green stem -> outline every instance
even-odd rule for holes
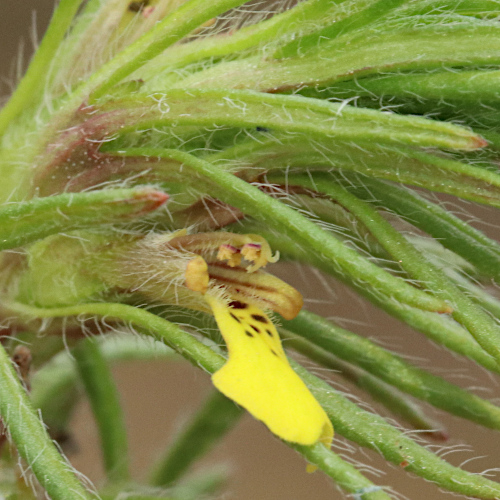
[[[55,233],[105,224],[127,222],[134,218],[144,216],[162,206],[168,198],[166,194],[153,188],[145,188],[106,190],[84,193],[69,193],[6,205],[0,207],[0,250],[18,247]]]
[[[92,303],[80,304],[72,306],[52,308],[38,308],[19,303],[9,302],[4,302],[5,310],[30,318],[50,318],[86,315],[93,316],[97,315],[104,318],[115,319],[133,324],[159,340],[164,342],[194,365],[199,367],[210,373],[220,369],[226,360],[207,346],[201,343],[176,325],[142,309],[124,304],[118,303]]]
[[[486,289],[474,284],[466,277],[462,274],[452,269],[445,267],[447,264],[440,262],[436,262],[436,265],[441,266],[443,270],[451,281],[452,280],[458,288],[486,311],[492,314],[496,319],[500,319],[500,301],[494,296],[489,293]]]
[[[0,415],[19,454],[33,472],[40,483],[52,500],[79,500],[95,498],[85,490],[71,470],[69,465],[56,448],[47,433],[43,424],[33,409],[25,390],[22,386],[9,358],[2,345],[0,343]]]
[[[344,139],[348,141],[374,141],[378,144],[404,144],[412,146],[445,148],[470,151],[485,147],[487,143],[483,138],[469,129],[452,124],[415,116],[404,116],[298,96],[261,93],[252,90],[181,88],[175,88],[167,91],[150,93],[146,96],[132,98],[112,99],[100,103],[98,110],[103,114],[96,114],[87,126],[99,129],[101,138],[156,125],[192,125],[200,127],[220,126],[249,128],[254,127],[267,127],[274,131],[305,133],[309,139]],[[81,130],[77,128],[65,137],[66,142],[81,140]],[[93,128],[85,128],[88,134]]]
[[[482,17],[490,17],[497,18],[500,13],[499,6],[496,0],[467,0],[456,4],[448,2],[450,0],[421,0],[416,3],[411,3],[403,8],[399,14],[407,16],[427,14],[432,12],[449,13],[454,13],[466,16],[466,15]]]
[[[108,479],[114,482],[123,482],[129,479],[129,468],[127,435],[117,389],[114,383],[108,364],[94,339],[89,338],[81,341],[73,351],[77,368],[89,399],[99,431],[104,461],[104,465]]]
[[[46,33],[25,74],[7,103],[0,111],[0,136],[2,136],[10,122],[24,110],[28,105],[32,106],[34,100],[37,101],[44,89],[45,81],[45,77],[53,59],[79,7],[83,0],[61,0],[53,14],[52,18]]]
[[[331,477],[345,490],[352,494],[353,500],[390,500],[391,497],[384,491],[384,488],[375,485],[361,474],[356,468],[344,460],[335,453],[329,450],[323,444],[317,444],[309,447],[295,444],[291,446],[306,458],[310,463],[319,467]]]
[[[332,168],[340,170],[354,180],[356,186],[363,183],[363,179],[380,178],[411,185],[456,196],[492,206],[500,207],[500,177],[498,173],[472,164],[444,158],[438,154],[432,154],[400,146],[388,147],[380,137],[375,141],[367,142],[363,140],[362,145],[345,142],[333,137],[327,141],[316,136],[314,146],[304,137],[295,137],[292,142],[285,134],[275,133],[271,136],[265,137],[260,140],[248,140],[204,158],[210,161],[221,165],[227,170],[231,168],[238,171],[248,179],[254,179],[267,172],[283,171],[285,167],[298,171],[332,171]]]
[[[158,56],[154,62],[144,68],[140,75],[146,80],[147,89],[154,86],[155,77],[162,78],[161,71],[170,70],[174,67],[184,66],[208,58],[219,58],[225,56],[230,56],[262,46],[270,42],[275,43],[283,37],[286,42],[294,36],[294,32],[300,32],[304,25],[319,25],[323,26],[333,21],[332,9],[335,4],[342,3],[342,0],[307,0],[296,5],[292,8],[250,26],[241,28],[236,31],[197,40],[171,48]]]
[[[177,481],[196,460],[210,450],[233,426],[244,412],[236,404],[217,391],[213,391],[200,410],[194,417],[181,435],[177,438],[164,457],[160,460],[150,482],[155,486],[166,487]]]
[[[441,314],[432,313],[402,304],[367,287],[362,283],[354,282],[347,283],[361,295],[365,297],[374,304],[411,327],[423,333],[435,342],[461,355],[471,359],[492,372],[500,373],[500,367],[493,357],[484,351],[470,334],[470,333],[453,320]],[[293,240],[282,234],[272,232],[254,224],[244,224],[237,227],[238,231],[245,229],[245,232],[253,232],[262,235],[274,249],[279,251],[282,258],[298,261],[309,264],[342,281],[348,282],[329,261],[325,260],[315,253],[309,252],[304,248],[295,244]]]
[[[468,496],[484,499],[495,500],[500,497],[500,484],[489,480],[480,475],[472,474],[452,466],[429,451],[417,444],[400,431],[388,423],[381,417],[362,410],[356,405],[332,389],[327,383],[311,374],[297,363],[292,361],[292,366],[310,389],[313,394],[323,407],[332,421],[337,433],[383,455],[387,460],[435,483],[442,488]]]
[[[222,84],[227,88],[250,89],[263,92],[290,92],[296,90],[321,99],[343,99],[350,96],[336,92],[335,85],[350,80],[360,82],[355,85],[363,88],[361,81],[368,77],[404,73],[442,71],[443,67],[461,69],[468,68],[495,67],[500,61],[496,48],[500,31],[496,22],[478,22],[469,18],[465,27],[463,17],[457,16],[458,23],[447,22],[440,24],[419,23],[419,19],[397,27],[387,27],[380,23],[373,29],[359,30],[315,46],[306,56],[276,59],[259,55],[228,61],[223,61],[169,80],[167,74],[158,88],[178,87],[183,88],[203,87],[216,88]],[[419,113],[423,115],[433,110],[426,103]],[[379,108],[384,105],[377,100],[371,105]],[[469,36],[473,30],[474,36]],[[478,110],[477,106],[471,111]]]
[[[377,96],[396,97],[402,100],[414,101],[417,95],[420,102],[427,102],[428,109],[431,110],[433,106],[439,106],[449,104],[459,104],[461,108],[469,109],[472,113],[475,106],[480,103],[498,108],[498,97],[495,91],[500,79],[500,72],[496,70],[477,69],[451,72],[441,71],[433,73],[410,73],[386,75],[382,77],[365,78],[362,86],[340,82],[331,90],[337,93],[355,94],[361,97],[372,97]]]

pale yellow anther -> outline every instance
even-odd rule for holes
[[[261,251],[263,247],[257,243],[247,243],[242,247],[241,252],[244,257],[248,260],[254,262],[261,261],[265,261],[266,264],[267,262]]]
[[[241,265],[242,256],[240,250],[233,246],[234,245],[225,244],[219,246],[219,250],[217,256],[217,260],[223,261],[227,261],[228,265],[231,267],[236,267]]]
[[[209,281],[208,266],[204,259],[200,256],[198,256],[189,261],[186,267],[185,276],[185,284],[188,289],[205,294],[208,288]]]
[[[245,237],[252,240],[244,244],[241,250],[242,256],[247,260],[254,263],[248,267],[246,272],[254,272],[262,267],[265,267],[269,263],[275,263],[279,258],[279,253],[277,253],[273,256],[269,245],[265,239],[258,235],[249,234]]]

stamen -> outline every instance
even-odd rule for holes
[[[303,300],[301,294],[294,288],[273,275],[265,273],[261,271],[250,273],[245,272],[242,268],[231,268],[220,264],[208,266],[209,275],[214,284],[222,285],[229,296],[233,299],[242,303],[249,303],[264,309],[270,309],[280,314],[286,319],[291,319],[295,317],[301,309],[303,304]]]
[[[225,259],[230,267],[235,267],[240,266],[242,258],[242,254],[240,250],[234,246],[229,244],[219,246],[219,251],[217,255],[217,260],[224,261]]]
[[[185,274],[185,283],[186,287],[193,291],[205,294],[208,289],[209,280],[208,267],[204,259],[200,255],[187,263]]]
[[[246,267],[247,272],[252,273],[265,266],[270,262],[274,263],[278,260],[279,254],[273,256],[268,243],[263,237],[254,234],[242,235],[225,232],[214,232],[210,233],[200,233],[189,235],[180,235],[169,239],[168,244],[170,247],[196,253],[204,257],[208,264],[223,260],[227,260],[230,267],[235,267],[241,265],[241,259],[242,255],[251,264]]]

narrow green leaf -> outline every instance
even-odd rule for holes
[[[27,318],[48,318],[85,315],[96,316],[124,321],[144,330],[158,340],[162,341],[196,366],[208,372],[212,373],[221,368],[226,360],[207,346],[201,343],[176,325],[142,309],[119,303],[88,303],[65,307],[49,308],[38,308],[19,303],[9,302],[4,302],[5,307],[11,311]]]
[[[246,142],[207,157],[207,159],[222,166],[227,170],[237,171],[246,178],[253,180],[260,174],[273,171],[283,171],[291,169],[311,172],[338,169],[347,175],[352,171],[372,177],[423,187],[432,191],[442,192],[487,205],[500,207],[500,176],[498,172],[489,170],[451,158],[400,146],[391,146],[361,141],[355,145],[334,139],[330,141],[321,140],[309,141],[305,138],[292,138],[278,134],[271,138],[260,141]]]
[[[420,0],[417,2],[412,2],[408,5],[403,7],[398,11],[398,15],[419,15],[435,12],[450,12],[462,15],[479,16],[479,17],[494,18],[500,16],[500,6],[497,0],[466,0],[458,2],[451,2],[448,0]]]
[[[296,96],[265,94],[249,90],[173,89],[166,92],[158,92],[139,99],[110,100],[98,106],[102,113],[94,118],[95,126],[105,136],[160,124],[193,125],[201,127],[212,126],[241,127],[267,127],[272,130],[288,132],[300,132],[308,135],[311,139],[331,138],[370,141],[392,144],[396,143],[414,146],[472,150],[484,147],[487,143],[480,136],[465,128],[451,124],[414,116],[404,116]],[[81,132],[78,127],[64,138],[66,143],[71,145]]]
[[[500,83],[500,70],[488,70],[483,68],[478,70],[448,71],[439,71],[430,73],[416,73],[390,74],[363,79],[362,83],[357,84],[353,82],[341,82],[328,89],[331,93],[346,97],[351,95],[364,96],[374,96],[394,97],[420,100],[426,99],[433,100],[432,104],[444,104],[448,101],[450,105],[471,104],[476,105],[480,103],[487,105],[498,103],[498,87]]]
[[[352,494],[352,498],[356,500],[390,500],[391,497],[384,491],[385,487],[380,487],[375,485],[361,474],[355,467],[321,444],[317,444],[310,447],[295,444],[291,446],[305,457],[310,463],[319,467],[337,482],[343,489]]]
[[[414,191],[366,177],[358,178],[345,172],[345,177],[351,181],[344,187],[360,198],[381,208],[389,210],[403,217],[414,225],[439,241],[441,245],[456,253],[476,267],[481,273],[492,278],[500,277],[500,245],[481,232],[438,205],[420,196]]]
[[[432,264],[414,247],[385,219],[371,206],[346,191],[341,185],[337,184],[335,179],[318,176],[312,182],[309,177],[292,175],[286,177],[285,181],[294,184],[301,185],[328,195],[333,200],[342,205],[363,222],[394,260],[426,289],[436,296],[448,302],[453,308],[452,314],[453,318],[467,329],[484,349],[500,363],[500,329],[497,323],[491,317],[464,294],[447,277],[442,270]]]
[[[301,89],[308,87],[323,89],[337,83],[381,74],[420,71],[440,70],[444,67],[475,69],[482,66],[492,66],[500,64],[500,56],[496,50],[500,34],[500,27],[494,22],[481,21],[472,26],[469,17],[468,22],[416,27],[404,26],[399,30],[384,31],[374,30],[370,35],[361,30],[359,36],[346,35],[325,43],[306,57],[295,57],[278,60],[253,56],[246,59],[219,63],[175,82],[175,87],[197,87],[216,88],[222,85],[228,89],[237,88],[258,90],[264,92],[281,92]]]
[[[453,71],[413,72],[387,73],[382,76],[367,77],[360,81],[346,81],[336,82],[327,87],[307,88],[300,92],[302,95],[324,99],[356,99],[358,105],[373,108],[387,107],[395,109],[400,113],[429,115],[448,121],[452,119],[457,123],[467,124],[475,128],[494,130],[498,128],[500,112],[496,91],[500,78],[500,74],[497,70],[484,68],[462,70],[458,68]]]
[[[305,30],[331,23],[343,12],[336,4],[342,4],[344,0],[306,0],[285,11],[252,25],[243,27],[237,30],[206,38],[193,40],[188,43],[169,48],[140,70],[140,77],[145,80],[144,89],[154,89],[163,88],[160,83],[164,78],[163,72],[171,72],[173,68],[184,66],[209,58],[219,58],[225,56],[232,56],[242,52],[246,53],[251,49],[256,50],[269,43],[276,44],[282,40],[287,41],[294,37],[296,32],[301,33]]]
[[[248,0],[213,0],[209,2],[205,0],[188,0],[158,23],[138,40],[127,47],[95,73],[91,77],[77,92],[79,94],[91,92],[93,100],[104,96],[108,90],[133,72],[158,55],[169,46],[173,44],[207,21],[218,15],[222,14],[228,10],[244,4]]]
[[[81,341],[73,351],[78,371],[89,399],[99,432],[106,473],[109,480],[118,482],[127,481],[129,477],[129,467],[127,434],[117,389],[114,383],[108,364],[94,339],[88,338]]]
[[[166,455],[159,462],[152,477],[151,482],[154,486],[163,487],[168,486],[177,481],[195,461],[205,454],[236,424],[243,412],[236,404],[217,391],[213,391],[200,410],[191,420],[183,431],[169,448]]]
[[[436,266],[440,267],[447,276],[451,280],[472,300],[482,307],[485,311],[489,311],[495,318],[500,319],[500,301],[485,288],[478,283],[474,284],[474,271],[467,266],[462,269],[445,259],[448,257],[451,259],[456,256],[440,247],[439,243],[434,244],[427,239],[416,237],[408,237],[412,244],[425,254],[427,258],[433,262]],[[472,273],[472,277],[468,276]]]
[[[471,359],[492,372],[500,373],[500,367],[492,357],[482,349],[469,333],[453,320],[442,314],[431,313],[402,304],[367,287],[362,283],[353,281],[348,284],[355,289],[358,294],[365,297],[374,304],[411,327],[423,333],[433,341],[461,355]],[[245,228],[262,235],[268,241],[272,248],[279,251],[282,258],[289,258],[293,260],[303,262],[316,267],[342,281],[346,281],[344,277],[327,261],[315,253],[306,250],[282,233],[274,233],[267,230],[246,225]]]
[[[82,500],[96,498],[86,491],[77,479],[66,460],[62,457],[48,435],[42,422],[33,409],[25,390],[22,386],[9,358],[2,345],[0,343],[0,415],[20,456],[27,464],[52,500]]]
[[[349,16],[326,27],[316,32],[296,39],[275,53],[273,57],[280,58],[292,57],[298,55],[303,55],[312,49],[316,48],[327,41],[332,40],[341,35],[364,28],[388,14],[393,10],[408,2],[408,0],[378,0],[364,8],[356,11]]]
[[[129,221],[135,218],[143,216],[163,205],[168,198],[166,194],[153,188],[145,188],[106,190],[84,193],[67,193],[55,196],[40,198],[29,201],[4,205],[0,207],[0,250],[18,247],[58,232],[88,227]]]
[[[289,321],[282,321],[283,327],[305,338],[315,344],[343,359],[360,367],[402,391],[458,416],[474,421],[482,425],[500,430],[500,408],[485,400],[480,398],[441,378],[427,372],[408,363],[398,356],[387,351],[369,340],[343,329],[320,317],[303,310],[296,319]]]

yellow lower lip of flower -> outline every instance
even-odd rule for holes
[[[257,419],[262,421],[274,434],[287,441],[305,445],[312,445],[319,441],[329,447],[333,438],[333,427],[325,412],[301,379],[292,369],[282,348],[279,336],[273,324],[261,310],[252,305],[239,302],[228,305],[212,297],[206,296],[207,301],[211,307],[218,325],[226,342],[230,358],[223,367],[212,376],[212,381],[218,390],[244,408]]]

